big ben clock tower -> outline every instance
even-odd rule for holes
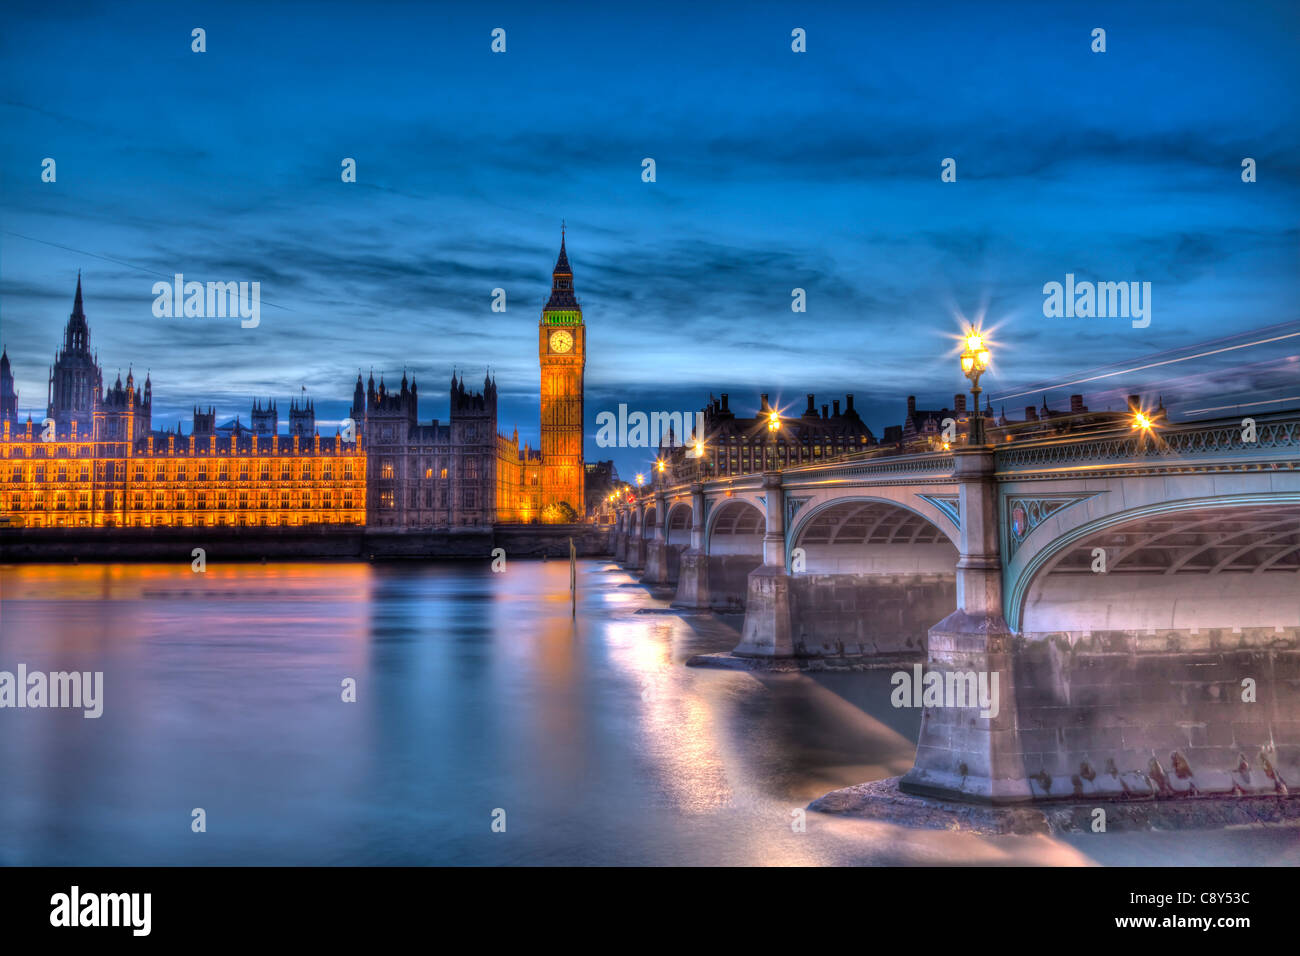
[[[541,468],[541,500],[543,520],[551,523],[585,518],[584,415],[585,328],[582,312],[573,292],[573,279],[562,230],[561,248],[553,273],[552,291],[542,313],[539,325]]]

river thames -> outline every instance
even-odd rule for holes
[[[0,865],[827,864],[1300,865],[1300,830],[1287,826],[1211,831],[1000,837],[921,830],[809,812],[805,832],[792,831],[793,812],[830,789],[904,773],[912,761],[920,711],[890,707],[889,673],[762,674],[685,667],[694,654],[730,650],[738,622],[705,614],[677,614],[609,562],[580,562],[577,619],[571,620],[567,562],[511,562],[502,574],[485,563],[209,565],[205,574],[177,564],[0,567],[0,670],[104,672],[103,715],[89,720],[78,710],[0,709]],[[195,808],[205,811],[206,833],[190,828]],[[356,702],[342,700],[346,679],[356,680]]]

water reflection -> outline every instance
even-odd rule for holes
[[[105,716],[85,721],[79,712],[0,710],[0,864],[429,864],[550,864],[1080,863],[1106,861],[1208,863],[1254,854],[1251,862],[1295,862],[1294,830],[1282,835],[1111,835],[1104,841],[976,837],[809,814],[807,833],[791,832],[791,813],[828,789],[901,773],[910,765],[918,716],[888,707],[888,674],[762,675],[684,667],[686,658],[735,645],[735,622],[706,615],[679,617],[610,565],[585,561],[580,569],[578,615],[571,618],[566,563],[511,562],[505,574],[481,566],[332,564],[214,565],[196,575],[187,566],[0,567],[0,669],[101,670],[105,673]],[[192,808],[207,810],[208,833],[190,832]],[[357,703],[341,701],[343,679],[356,679]],[[507,833],[491,832],[492,811],[506,810]]]

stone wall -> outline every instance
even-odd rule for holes
[[[871,574],[800,574],[791,576],[793,640],[796,654],[803,656],[864,656],[888,658],[925,656],[928,630],[953,612],[957,601],[954,573],[893,575]]]
[[[984,718],[976,707],[926,707],[914,767],[901,782],[905,791],[999,803],[1060,799],[1169,798],[1212,794],[1267,795],[1294,793],[1300,785],[1300,633],[1295,629],[1256,628],[1167,631],[981,635],[963,626],[959,614],[931,631],[929,671],[996,671],[999,675],[999,714]],[[1254,702],[1243,699],[1245,679],[1253,681]]]
[[[708,559],[708,574],[709,606],[716,610],[738,611],[745,609],[749,588],[748,575],[762,564],[761,554],[709,554]]]
[[[1273,793],[1300,786],[1300,644],[1296,629],[1246,628],[1235,633],[1230,629],[1138,633],[1122,631],[1094,632],[1087,638],[1065,634],[1028,635],[1014,643],[1015,717],[1027,777],[1036,798],[1063,796],[1169,796],[1202,793]],[[1243,699],[1243,680],[1254,681],[1253,703]]]

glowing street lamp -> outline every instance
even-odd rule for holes
[[[706,450],[706,446],[700,438],[696,438],[692,444],[692,453],[687,457],[693,457],[699,462],[697,473],[702,475],[707,481],[709,464],[705,455]]]
[[[1145,432],[1149,432],[1154,426],[1154,424],[1149,416],[1141,411],[1137,411],[1134,415],[1132,428]]]
[[[980,411],[979,397],[982,391],[979,386],[980,375],[991,365],[991,354],[980,330],[972,327],[967,330],[964,341],[965,347],[960,356],[962,372],[972,383],[972,394],[974,406],[971,412],[969,443],[973,445],[982,445],[984,441],[983,417]]]
[[[769,413],[766,426],[768,434],[767,446],[771,448],[772,452],[773,464],[775,467],[776,459],[776,437],[780,430],[781,426],[781,421],[779,413],[776,409],[772,409]]]
[[[635,481],[639,489],[644,483],[645,479],[644,473],[639,473],[635,477]]]

